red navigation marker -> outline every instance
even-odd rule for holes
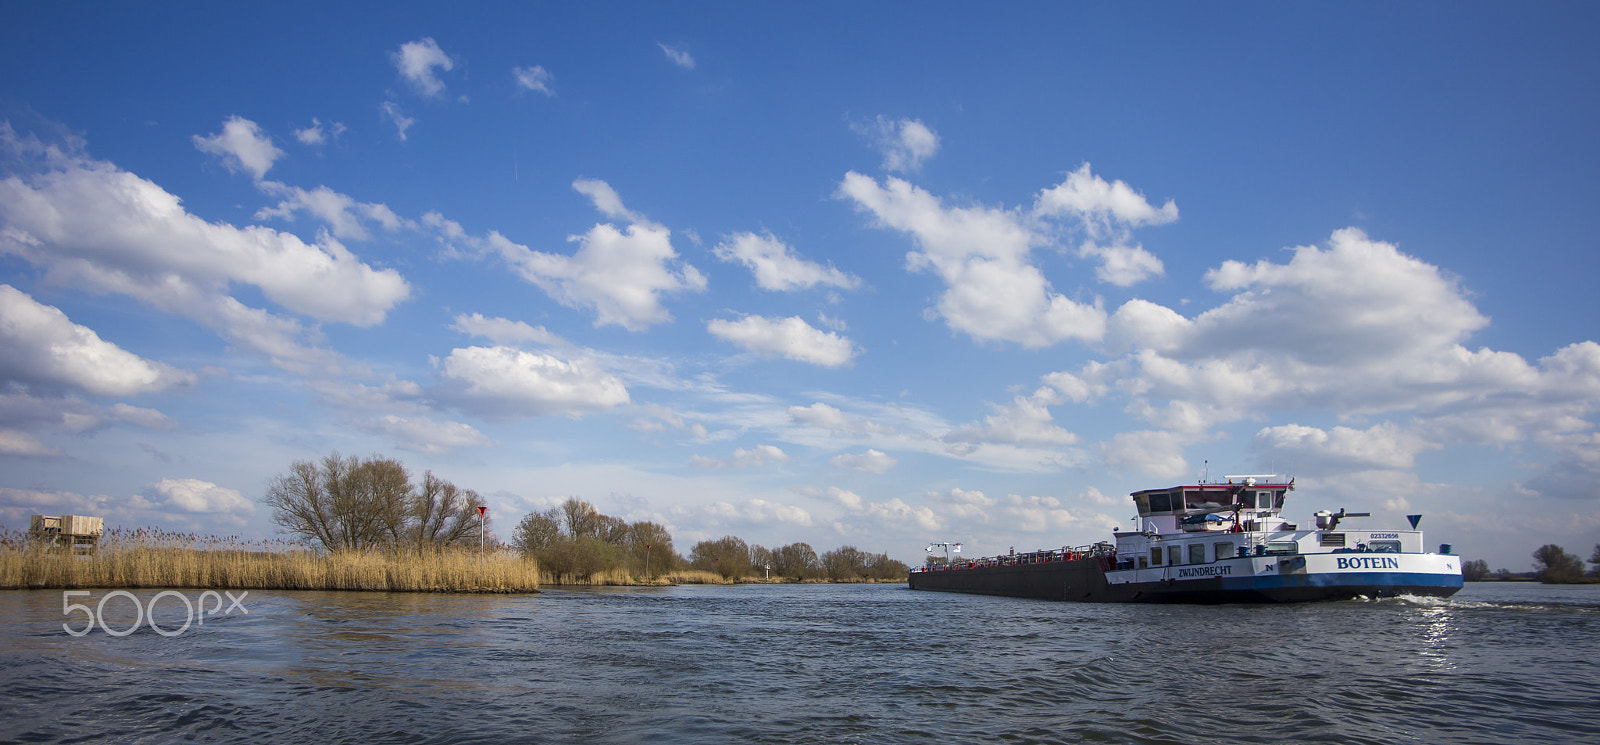
[[[486,514],[487,506],[478,506],[478,510],[480,514],[480,518]]]

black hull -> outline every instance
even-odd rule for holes
[[[1061,601],[1094,602],[1138,602],[1137,593],[1128,591],[1122,586],[1111,586],[1107,584],[1104,570],[1098,558],[1051,562],[1038,564],[980,567],[941,571],[912,572],[909,581],[911,589],[993,595]]]
[[[1218,579],[1109,584],[1099,558],[1025,565],[982,567],[955,570],[911,572],[910,589],[1004,596],[1059,601],[1129,603],[1186,603],[1197,604],[1304,602],[1349,599],[1357,597],[1393,597],[1401,595],[1448,597],[1460,589],[1459,577],[1453,585],[1423,581],[1391,583],[1375,576],[1370,582],[1328,585],[1302,575],[1266,578],[1261,584],[1242,588],[1237,581]]]

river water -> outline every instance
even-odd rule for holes
[[[165,596],[153,613],[165,635],[144,624],[122,637],[98,629],[73,637],[95,611],[62,612],[66,602],[97,607],[110,632],[124,633],[134,622],[134,602],[102,591],[63,599],[61,591],[0,591],[0,742],[171,742],[185,740],[290,743],[1594,743],[1600,724],[1600,586],[1472,584],[1453,598],[1338,602],[1287,606],[1087,605],[910,591],[902,585],[750,585],[546,592],[533,596],[251,592],[237,603],[205,598],[202,627],[182,601],[202,601],[197,590]]]

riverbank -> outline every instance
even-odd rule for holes
[[[771,578],[756,576],[727,578],[713,572],[684,568],[648,577],[633,576],[619,569],[579,577],[543,572],[536,561],[502,549],[480,553],[470,548],[322,552],[288,540],[248,541],[232,538],[145,530],[108,533],[93,555],[70,555],[46,550],[18,532],[0,536],[0,589],[131,589],[148,588],[478,593],[535,593],[543,586],[604,587],[816,583],[849,584],[881,582],[886,580],[847,579],[843,580]]]
[[[469,549],[400,550],[322,553],[287,543],[278,546],[170,534],[126,535],[103,543],[94,555],[69,555],[10,540],[0,547],[0,589],[96,589],[173,588],[268,590],[350,590],[407,592],[506,593],[538,592],[540,575],[537,563],[503,551],[480,554]]]

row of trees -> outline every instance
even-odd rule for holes
[[[1593,566],[1585,573],[1584,562],[1579,555],[1573,554],[1554,544],[1547,544],[1534,551],[1532,555],[1535,561],[1535,571],[1531,574],[1515,574],[1503,568],[1491,573],[1488,563],[1482,560],[1471,560],[1463,562],[1462,571],[1464,581],[1482,581],[1492,577],[1496,579],[1535,578],[1546,584],[1561,584],[1587,582],[1600,582],[1600,544],[1596,546],[1587,562]]]
[[[669,530],[657,523],[647,521],[631,522],[600,513],[593,505],[581,499],[569,498],[560,506],[525,516],[514,531],[513,545],[525,555],[538,559],[544,572],[582,582],[608,572],[623,572],[632,577],[654,578],[686,568],[714,573],[731,580],[747,577],[768,576],[799,581],[824,579],[842,581],[903,579],[910,568],[884,554],[870,554],[847,545],[820,555],[807,543],[794,543],[773,549],[749,544],[734,536],[697,542],[690,550],[687,560],[675,552]]]
[[[523,554],[538,559],[542,571],[557,576],[586,581],[601,573],[621,570],[631,576],[656,577],[674,570],[678,563],[671,536],[664,526],[650,521],[627,522],[619,518],[600,513],[592,504],[578,498],[568,498],[561,506],[526,515],[513,532],[513,546]]]
[[[809,544],[798,542],[775,548],[748,545],[741,539],[730,535],[716,540],[701,541],[691,549],[689,561],[694,568],[715,573],[729,579],[748,576],[770,576],[798,581],[826,579],[832,581],[893,580],[905,578],[910,569],[907,565],[884,554],[871,554],[850,546],[844,546],[818,555]]]
[[[477,545],[482,524],[478,508],[485,503],[475,491],[459,488],[425,470],[421,482],[413,485],[411,475],[401,462],[380,456],[344,458],[335,452],[317,461],[299,461],[269,482],[264,501],[273,511],[274,521],[287,532],[313,542],[330,552],[379,548],[432,549],[455,545]]]
[[[312,542],[329,552],[376,549],[426,550],[458,545],[477,546],[488,521],[479,519],[483,498],[471,489],[461,489],[427,471],[416,484],[402,462],[381,456],[345,457],[336,452],[315,461],[299,461],[270,481],[263,501],[273,510],[273,520],[286,532]],[[526,515],[514,529],[512,547],[539,562],[542,572],[584,583],[608,572],[652,579],[687,567],[712,572],[729,579],[767,575],[799,581],[825,579],[838,581],[903,579],[910,568],[884,554],[871,554],[848,545],[820,554],[803,542],[769,549],[732,536],[696,543],[686,560],[675,551],[671,534],[663,525],[649,521],[630,522],[603,514],[587,501],[570,497],[560,506]],[[487,532],[483,538],[498,544]]]

